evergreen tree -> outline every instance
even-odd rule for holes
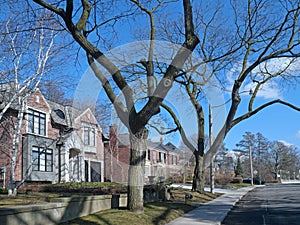
[[[235,175],[238,176],[242,176],[243,174],[243,170],[242,165],[240,159],[240,157],[238,157],[237,162],[237,164],[235,168]]]

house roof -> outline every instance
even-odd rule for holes
[[[16,93],[15,84],[14,82],[10,82],[8,83],[4,83],[0,84],[0,110],[4,109],[6,105],[10,103],[10,109],[20,110],[20,105],[18,102],[18,96]],[[30,91],[30,90],[26,88],[22,94],[24,95]]]
[[[170,142],[169,142],[163,146],[170,152],[173,152],[180,153],[180,150],[174,145]]]
[[[47,100],[48,103],[51,109],[51,117],[53,121],[54,122],[61,125],[70,127],[74,127],[74,120],[82,114],[83,110],[80,110],[75,108],[71,106],[65,106],[55,102]]]
[[[149,148],[158,150],[164,152],[171,152],[178,153],[178,148],[171,143],[164,144],[161,142],[154,142],[150,140],[147,140],[147,147]],[[119,134],[118,137],[119,146],[130,146],[129,134]]]
[[[61,104],[45,99],[51,110],[51,119],[52,119],[54,123],[65,126],[73,128],[75,125],[74,121],[77,118],[84,112],[84,110],[80,110],[72,106],[65,106]],[[18,99],[16,93],[15,83],[13,82],[9,82],[11,83],[4,83],[0,84],[0,110],[4,109],[4,108],[13,98],[12,104],[11,102],[10,109],[20,110],[20,104],[18,103]],[[28,87],[22,93],[23,96],[31,91]],[[13,100],[14,96],[16,96],[15,100],[14,98]]]

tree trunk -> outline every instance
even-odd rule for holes
[[[138,132],[139,133],[134,134],[130,132],[130,140],[131,146],[130,159],[130,163],[128,177],[128,202],[127,206],[129,210],[135,212],[140,213],[144,213],[143,201],[144,203],[143,194],[144,180],[145,162],[147,146],[147,140],[148,132],[146,128],[144,128]]]
[[[201,157],[198,151],[196,151],[194,152],[195,160],[195,165],[194,174],[193,178],[192,191],[196,191],[200,193],[204,193],[204,185],[205,181],[204,176],[204,169],[203,165],[204,159],[202,155]]]
[[[21,134],[22,122],[25,109],[25,100],[18,100],[21,101],[21,110],[18,112],[17,123],[13,130],[14,134],[13,134],[12,153],[11,165],[10,174],[10,180],[8,190],[8,195],[11,196],[16,196],[17,194],[17,187],[15,179],[15,172],[17,161],[17,157],[18,155],[20,138]]]

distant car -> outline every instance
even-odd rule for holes
[[[253,178],[253,184],[257,185],[261,185],[265,183],[261,178],[257,177]],[[244,178],[243,181],[243,183],[249,183],[250,185],[251,182],[251,178]]]

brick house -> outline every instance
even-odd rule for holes
[[[130,149],[129,134],[118,134],[118,128],[115,124],[110,127],[110,135],[109,142],[105,146],[105,174],[106,180],[115,182],[119,182],[126,183],[128,179],[128,174],[130,154]],[[148,181],[150,175],[156,178],[156,181],[160,177],[168,178],[174,175],[179,173],[181,167],[179,163],[180,154],[178,149],[171,143],[164,144],[161,142],[153,142],[149,140],[147,142],[147,147],[145,165],[145,180]]]
[[[61,182],[92,181],[104,181],[104,148],[102,131],[95,117],[90,109],[80,110],[70,106],[65,106],[46,100],[40,91],[37,90],[29,96],[26,102],[24,115],[22,122],[21,136],[19,140],[19,148],[15,173],[15,180],[28,182],[50,182],[54,183]],[[20,105],[14,102],[11,106],[4,114],[0,122],[0,168],[5,168],[6,172],[6,176],[0,176],[0,179],[6,180],[6,187],[8,182],[11,160],[12,137],[11,135],[13,127],[17,117]],[[0,105],[0,112],[2,111],[9,96],[13,96],[14,90],[12,83],[1,84]]]

